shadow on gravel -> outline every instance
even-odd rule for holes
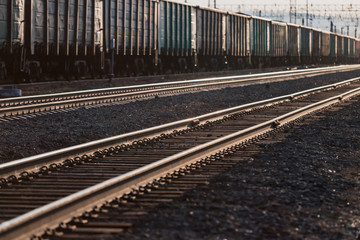
[[[360,239],[360,118],[360,103],[357,102],[337,112],[328,112],[328,116],[318,121],[307,122],[290,131],[289,135],[284,141],[263,146],[260,153],[253,157],[254,160],[240,163],[236,167],[221,175],[212,178],[210,184],[199,186],[195,189],[184,194],[182,198],[170,204],[163,204],[148,216],[139,221],[136,228],[125,234],[126,239],[141,239],[145,238],[154,239]]]

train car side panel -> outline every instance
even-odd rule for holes
[[[360,59],[359,60],[360,56],[360,40],[356,39],[355,42],[355,59],[357,63],[358,63]]]
[[[347,37],[343,37],[343,48],[344,52],[343,50],[344,55],[342,55],[346,58],[349,57],[349,38]]]
[[[198,54],[204,56],[224,56],[226,49],[224,49],[225,45],[224,42],[225,38],[224,36],[225,32],[224,30],[226,22],[223,17],[224,17],[224,12],[220,11],[214,10],[198,7],[197,10],[197,44]]]
[[[337,42],[336,41],[336,35],[332,33],[330,35],[330,39],[328,40],[330,40],[329,44],[330,50],[330,57],[332,57],[334,59],[336,56],[336,50],[337,52],[336,46]]]
[[[354,58],[355,56],[355,39],[351,38],[349,40],[350,47],[349,45],[349,56],[350,58]]]
[[[271,25],[270,44],[271,42],[270,51],[270,56],[273,57],[286,57],[286,24],[282,23],[274,22],[273,21]]]
[[[194,46],[193,41],[195,41],[194,30],[194,7],[188,5],[167,1],[161,1],[159,11],[160,16],[159,25],[159,47],[160,55],[185,56],[189,56],[193,54],[194,50],[193,51]]]
[[[329,57],[330,55],[330,33],[324,32],[322,32],[321,35],[321,56],[324,57]]]
[[[227,42],[226,46],[227,50],[226,51],[228,55],[233,56],[239,57],[240,56],[247,56],[248,48],[247,39],[248,25],[249,17],[235,14],[229,14],[227,18]]]
[[[252,23],[252,34],[251,41],[252,50],[251,48],[252,54],[252,56],[257,57],[267,57],[270,50],[268,45],[269,41],[268,39],[270,35],[269,33],[270,27],[269,29],[270,21],[258,18],[253,18],[251,19]]]
[[[36,0],[28,0],[26,9],[27,17],[26,25],[29,48],[32,55],[62,55],[66,56],[70,55],[74,56],[79,55],[78,46],[87,47],[87,52],[84,48],[81,53],[91,52],[93,56],[102,44],[102,32],[103,26],[102,15],[102,2],[98,0]]]
[[[23,23],[25,11],[24,10],[25,5],[24,0],[2,0],[0,3],[0,47],[5,47],[10,53],[14,45],[23,45],[24,41],[24,23]]]
[[[311,35],[312,30],[308,28],[302,27],[300,27],[300,55],[303,57],[310,57],[311,55],[311,43],[312,43],[311,39],[312,33]]]
[[[22,71],[24,66],[21,58],[23,51],[23,46],[25,42],[24,28],[25,8],[25,0],[1,0],[0,3],[0,80],[5,80],[8,74],[16,74]]]
[[[313,33],[312,46],[312,56],[314,57],[314,61],[318,61],[316,59],[320,57],[320,48],[321,32],[319,30],[313,29]]]
[[[288,52],[290,53],[288,53],[290,57],[298,57],[299,55],[299,30],[298,32],[299,27],[295,25],[288,25]]]
[[[338,58],[342,58],[344,56],[343,41],[343,37],[339,35],[337,35],[337,56]]]

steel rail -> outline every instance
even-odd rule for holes
[[[238,82],[245,81],[251,81],[260,80],[256,78],[264,79],[275,76],[284,77],[304,74],[305,73],[335,71],[357,69],[359,65],[341,66],[329,67],[310,69],[306,69],[285,71],[266,73],[262,73],[250,75],[241,75],[222,77],[207,78],[190,80],[168,82],[149,84],[108,88],[87,90],[68,92],[59,93],[28,96],[0,99],[0,107],[2,108],[14,105],[25,105],[40,102],[38,103],[60,101],[72,99],[78,99],[96,96],[108,95],[112,95],[119,93],[146,91],[152,89],[170,87],[182,85],[186,85],[198,83],[207,83],[219,81],[234,80],[238,80]]]
[[[349,84],[353,82],[360,81],[360,78],[354,78],[337,83],[314,88],[290,94],[269,99],[246,104],[206,114],[199,116],[165,124],[158,126],[119,135],[82,144],[29,157],[5,163],[0,165],[0,178],[5,178],[11,175],[18,175],[25,171],[38,171],[42,166],[60,162],[66,159],[84,155],[85,154],[92,154],[97,151],[116,145],[130,143],[137,140],[145,138],[150,138],[158,135],[161,133],[170,133],[175,130],[185,129],[191,126],[205,123],[207,121],[213,121],[222,117],[242,111],[248,111],[254,108],[268,106],[286,101],[288,101],[317,92]]]
[[[73,217],[93,208],[95,206],[130,192],[137,188],[175,171],[207,157],[215,154],[222,150],[260,135],[270,132],[275,128],[281,127],[286,125],[297,119],[356,95],[360,94],[360,87],[347,92],[306,106],[252,127],[236,132],[212,141],[195,147],[132,171],[118,176],[49,204],[6,222],[0,224],[0,239],[22,239],[45,229],[54,227],[61,222],[68,221]]]
[[[131,90],[132,86],[119,88],[130,88],[124,92],[113,94],[102,94],[94,96],[84,94],[84,92],[78,96],[83,96],[83,98],[79,98],[71,96],[67,100],[60,97],[56,97],[57,101],[49,101],[41,99],[40,103],[32,103],[32,101],[27,101],[28,104],[0,108],[0,117],[10,117],[39,112],[43,112],[55,110],[85,106],[97,104],[109,103],[117,101],[121,101],[148,97],[173,93],[185,92],[188,91],[214,87],[218,85],[227,85],[242,82],[255,81],[255,79],[251,80],[240,80],[232,79],[235,77],[223,77],[231,79],[225,82],[221,81],[214,81],[210,83],[206,80],[198,80],[182,81],[186,85],[178,84],[181,86],[177,86],[177,82],[170,83],[176,86],[167,85],[169,83],[160,83],[154,85],[166,85],[165,88],[160,88],[152,87],[152,89],[146,88],[146,90],[136,91],[135,88]],[[260,78],[263,80],[273,78],[274,73],[266,73],[267,76]],[[327,71],[336,67],[331,67],[321,70],[323,71]],[[295,74],[286,74],[279,77],[289,76]],[[69,93],[60,93],[55,95],[57,96]],[[89,91],[99,91],[97,90],[86,90]],[[212,80],[219,79],[217,78],[213,78]],[[304,70],[296,70],[300,72]],[[193,82],[189,86],[189,82]],[[150,84],[147,86],[155,86]],[[37,98],[41,96],[33,96]],[[19,97],[23,99],[27,97]],[[16,100],[20,98],[12,98]],[[80,92],[72,92],[75,93],[82,93]],[[316,69],[318,74],[320,72]],[[240,78],[245,76],[239,76]],[[260,81],[257,78],[256,81]],[[310,69],[314,71],[316,70]]]

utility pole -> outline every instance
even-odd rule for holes
[[[296,0],[295,1],[295,15],[294,19],[295,17],[295,22],[294,22],[296,25],[297,21],[297,15],[296,4]]]
[[[297,19],[296,4],[296,0],[290,0],[290,13],[289,11],[290,19],[290,23],[294,22],[296,25],[297,20],[296,17]],[[294,16],[294,21],[292,21],[292,17]]]
[[[290,0],[289,9],[289,22],[292,23],[292,1]]]
[[[330,32],[334,32],[333,29],[333,23],[334,22],[330,21]]]
[[[308,22],[309,16],[308,11],[309,13],[308,9],[309,11],[308,0],[306,2],[306,26],[309,26]]]
[[[242,4],[243,1],[232,1],[237,3],[235,4],[225,4],[224,10],[236,11],[259,16],[261,11],[261,16],[263,17],[294,23],[303,24],[310,27],[326,27],[326,29],[331,30],[331,25],[330,21],[332,21],[332,32],[347,34],[348,32],[347,26],[349,26],[349,35],[354,36],[355,34],[355,29],[357,29],[356,35],[360,38],[360,1],[357,0],[357,3],[349,4],[342,3],[343,1],[339,0],[337,3],[324,5],[324,3],[320,4],[314,4],[309,0],[298,1],[296,0],[285,0],[275,5],[266,5],[266,7],[258,3],[251,3],[257,1],[249,1],[245,4]],[[216,5],[217,8],[222,7],[222,4]],[[211,7],[212,0],[210,0],[209,4]],[[297,17],[299,17],[299,22],[297,21]]]
[[[214,0],[214,8],[216,8],[216,0]]]

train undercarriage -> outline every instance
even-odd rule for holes
[[[79,56],[72,58],[66,56],[58,57],[43,56],[35,58],[31,57],[25,60],[20,53],[20,57],[16,58],[10,56],[0,60],[0,82],[7,82],[11,81],[15,83],[44,81],[49,80],[75,80],[89,78],[96,79],[94,78],[133,76],[144,75],[186,73],[190,72],[207,71],[240,70],[240,69],[272,67],[300,65],[325,64],[349,64],[360,62],[353,59],[342,57],[271,57],[243,56],[239,57],[229,56],[195,56],[159,56],[154,55],[138,56],[116,56],[112,58],[111,54],[106,56],[99,54],[95,56]]]

